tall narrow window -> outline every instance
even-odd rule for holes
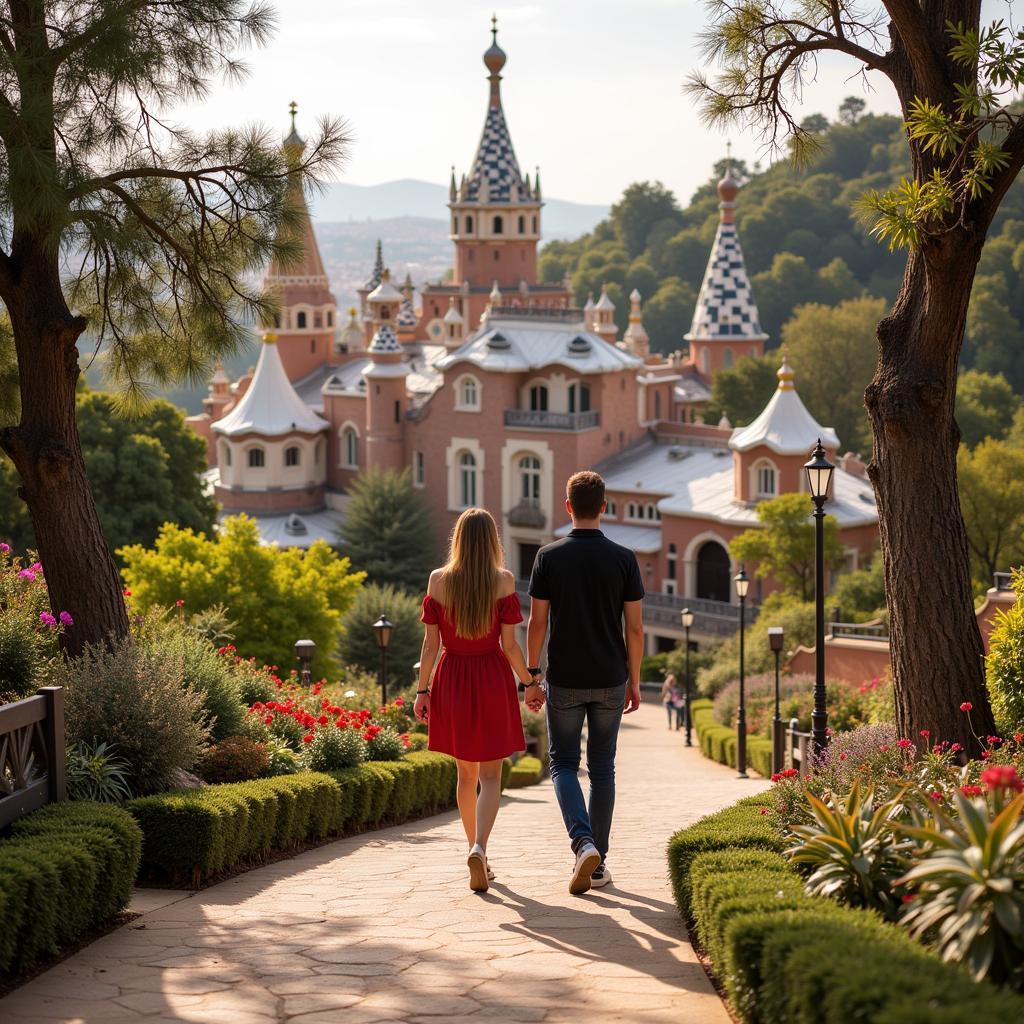
[[[248,453],[248,466],[251,468],[264,468],[265,464],[265,454],[263,448],[251,448]]]
[[[676,548],[675,544],[670,544],[668,548],[667,571],[668,578],[672,580],[676,579],[677,564],[676,559]]]
[[[289,446],[285,451],[285,467],[294,467],[300,465],[301,455],[299,447],[295,446]]]
[[[394,423],[401,423],[401,400],[394,400]]]
[[[654,416],[655,420],[661,420],[661,395],[660,391],[655,391],[654,398]]]
[[[459,495],[461,507],[466,508],[477,505],[477,474],[475,457],[469,452],[463,452],[459,458]]]
[[[525,216],[521,215],[518,218],[518,230],[519,234],[525,234]]]
[[[349,468],[358,468],[359,462],[358,439],[358,435],[356,431],[353,427],[347,427],[343,429],[342,438],[342,466]]]
[[[725,368],[731,368],[733,364],[733,353],[731,348],[725,348],[723,354],[723,364]]]
[[[530,411],[548,411],[548,389],[546,385],[534,385],[529,390]]]
[[[413,456],[413,480],[414,486],[423,487],[425,483],[425,460],[423,451],[414,451]]]
[[[497,235],[503,233],[503,217],[500,215],[496,215],[493,219],[493,233]]]
[[[305,312],[299,312],[297,315],[297,328],[302,329],[306,328],[307,324],[307,316]]]
[[[757,465],[755,473],[755,493],[757,498],[768,498],[775,497],[777,493],[777,483],[775,466],[768,462],[762,462]]]
[[[520,488],[520,494],[522,501],[526,504],[535,506],[539,505],[540,499],[541,475],[541,460],[534,456],[525,456],[519,460]]]
[[[568,411],[572,413],[589,411],[591,406],[590,401],[590,385],[574,383],[568,387],[568,403],[569,407]]]
[[[465,228],[466,232],[471,234],[473,231],[473,218],[471,215],[467,215],[465,219]]]

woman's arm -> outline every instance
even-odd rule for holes
[[[425,624],[424,636],[421,648],[418,690],[414,707],[414,714],[417,719],[424,720],[429,709],[429,686],[441,644],[439,630],[437,624]]]
[[[515,624],[501,624],[501,643],[502,649],[514,672],[521,682],[528,686],[532,684],[532,678],[529,672],[522,650],[515,637]]]

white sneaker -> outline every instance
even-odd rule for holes
[[[593,872],[597,869],[601,862],[601,855],[595,846],[589,842],[585,842],[580,848],[577,854],[572,877],[570,881],[569,890],[571,894],[577,895],[585,893],[591,888]]]
[[[603,862],[593,872],[591,878],[591,887],[596,889],[609,885],[612,881],[612,877],[610,871]]]

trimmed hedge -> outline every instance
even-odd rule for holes
[[[148,875],[197,884],[212,874],[243,864],[263,860],[273,852],[291,849],[303,843],[385,822],[398,822],[448,806],[455,800],[456,762],[444,755],[421,751],[406,754],[400,761],[370,762],[332,773],[307,773],[165,793],[133,800],[126,805],[145,835],[142,869]]]
[[[697,733],[699,745],[704,756],[733,768],[737,767],[737,738],[735,729],[718,723],[714,718],[712,701],[704,698],[691,701],[691,720]],[[771,775],[772,747],[771,741],[759,735],[747,734],[747,766],[766,778]]]
[[[753,796],[703,819],[672,837],[667,850],[676,902],[708,956],[740,1019],[757,1024],[791,1021],[826,1023],[869,1020],[875,1024],[975,1024],[980,1019],[1024,1019],[1024,999],[1012,992],[973,982],[960,966],[944,963],[930,950],[875,914],[804,893],[803,879],[782,856],[783,839],[760,812],[764,796]]]
[[[52,804],[13,823],[10,838],[0,840],[0,973],[13,973],[57,952],[59,948],[107,921],[127,908],[140,861],[142,833],[129,813],[115,806],[82,801]]]
[[[524,755],[513,765],[509,776],[508,785],[511,789],[522,788],[539,784],[543,775],[543,765],[540,759],[529,755]]]

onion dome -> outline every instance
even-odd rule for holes
[[[497,43],[497,22],[496,15],[492,15],[492,41],[491,45],[485,52],[483,58],[485,64],[492,77],[497,76],[503,68],[507,60],[507,56]]]

